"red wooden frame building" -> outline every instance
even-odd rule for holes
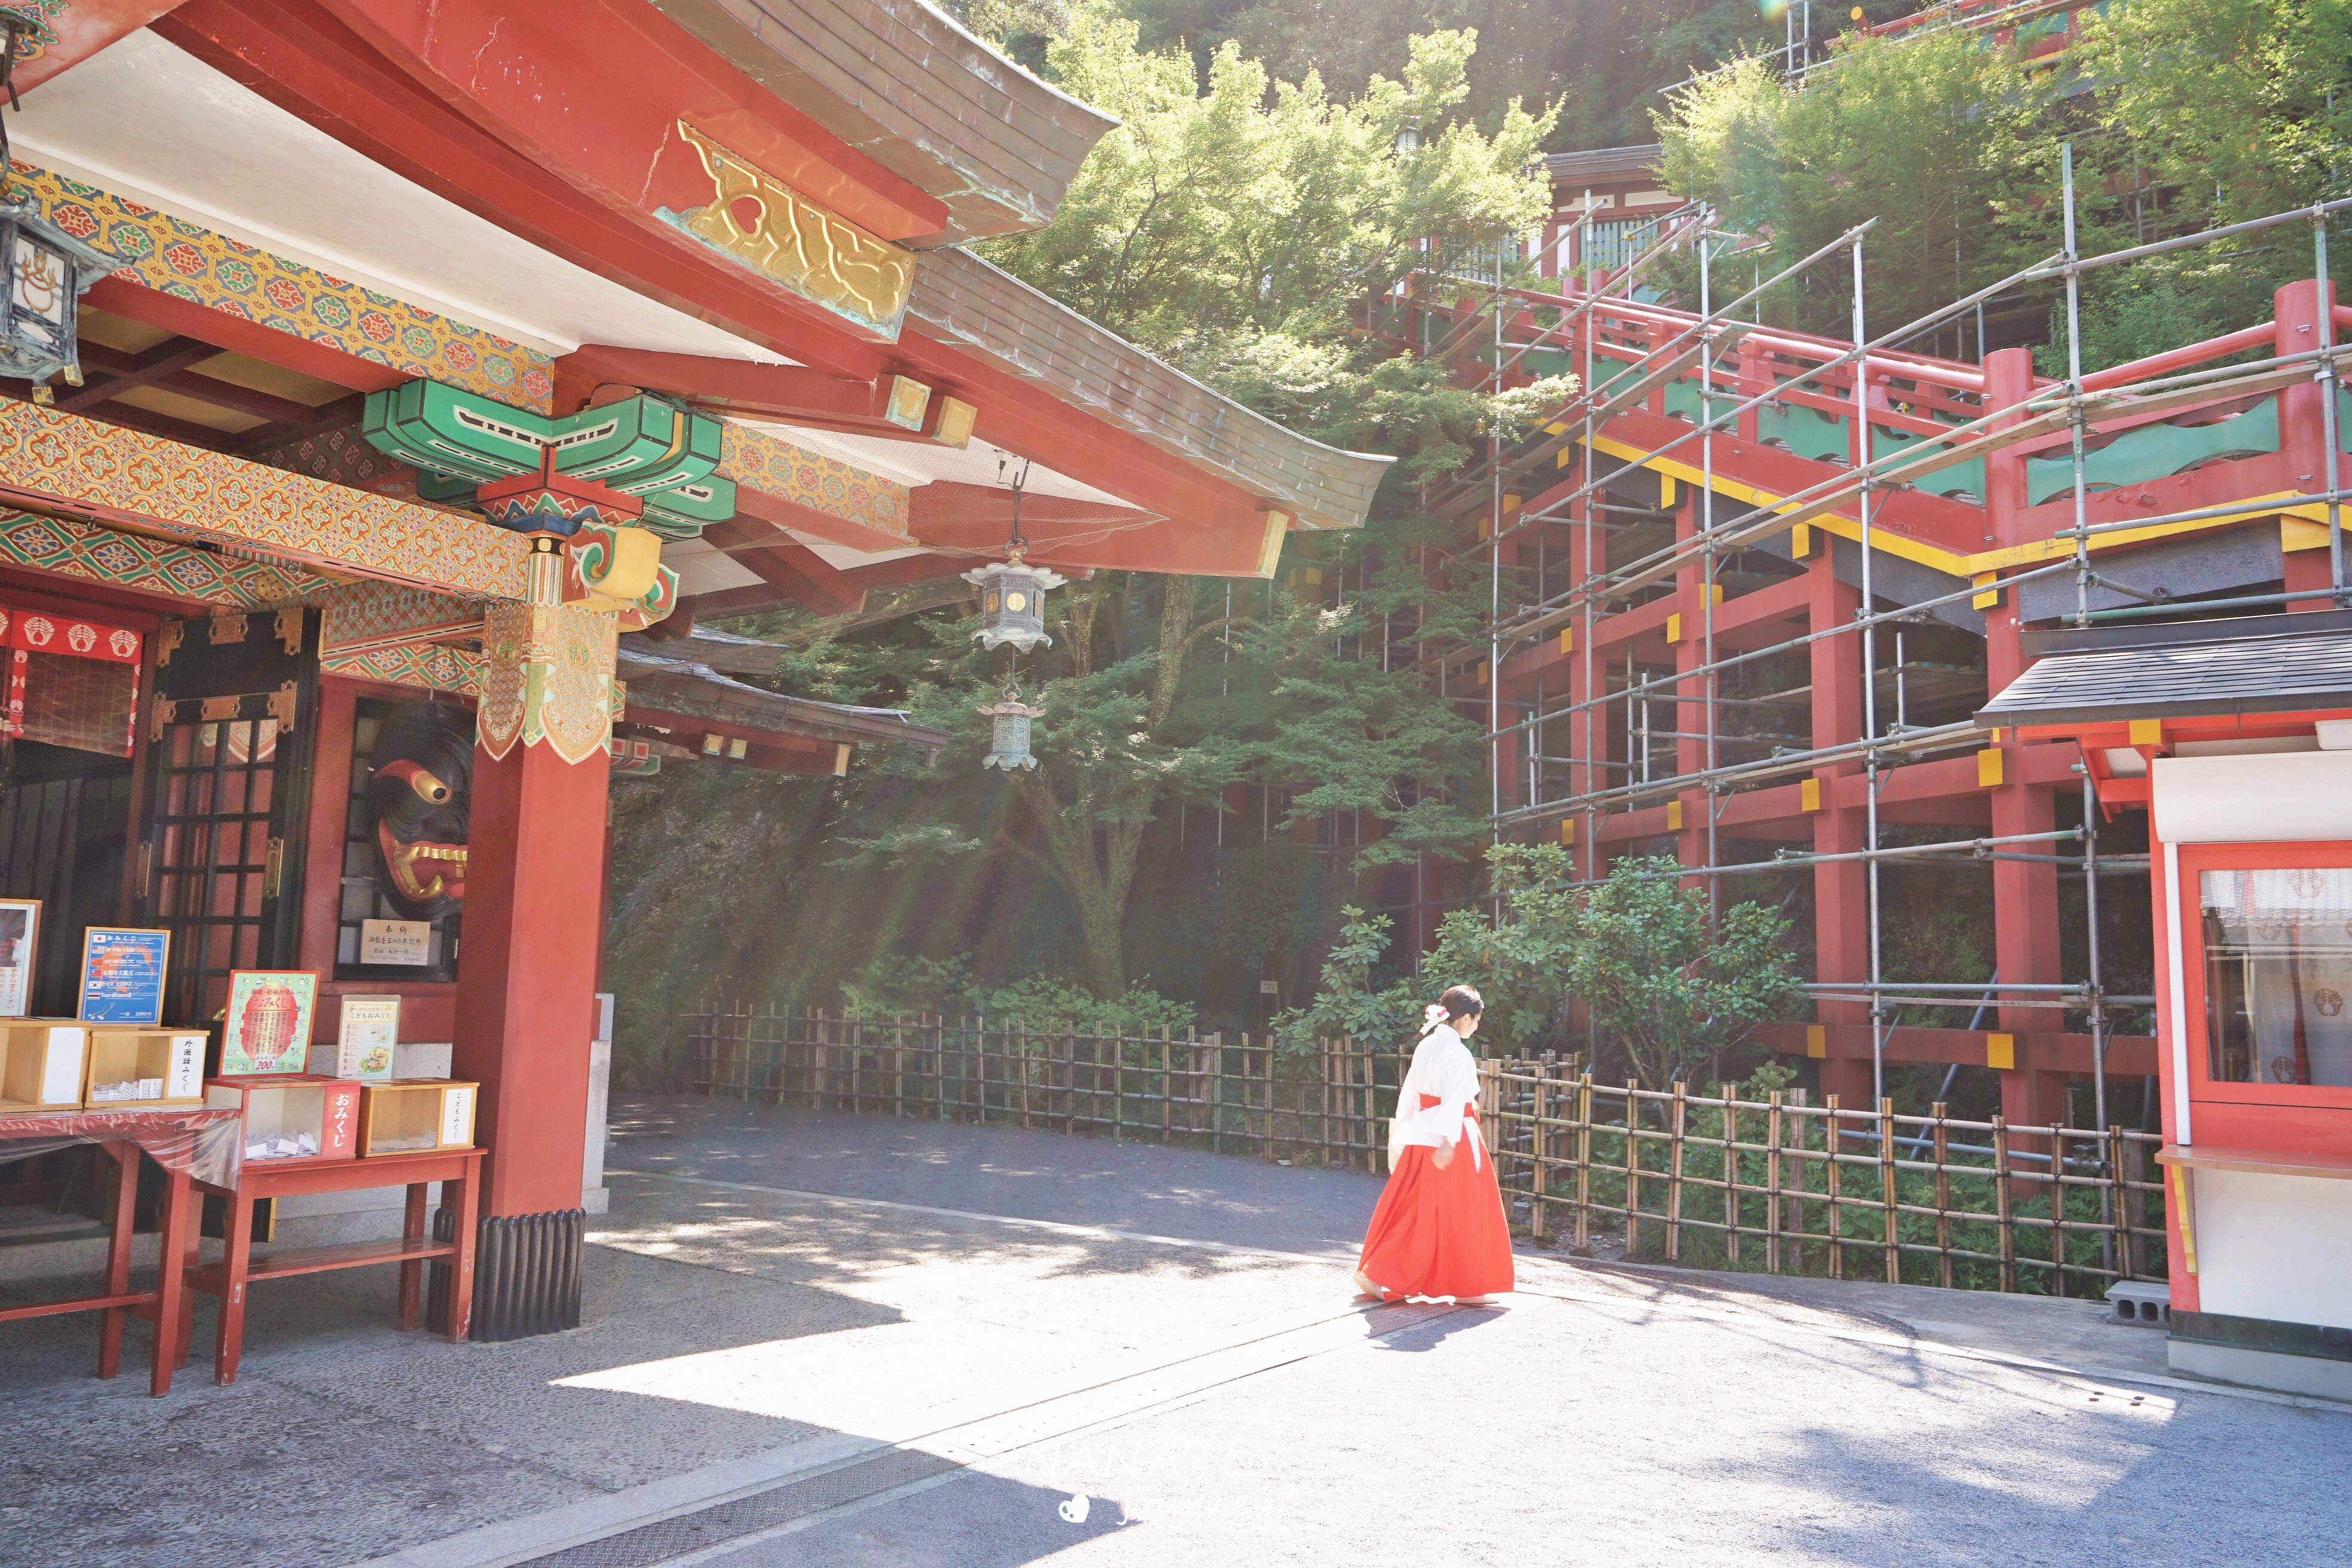
[[[53,900],[45,934],[63,951],[88,923],[164,924],[175,931],[173,1018],[208,1018],[229,967],[319,970],[331,1035],[337,993],[399,991],[404,1041],[454,1041],[454,1075],[481,1083],[482,1264],[509,1281],[473,1323],[488,1338],[577,1320],[583,1151],[610,772],[676,755],[828,773],[866,742],[938,743],[895,714],[786,700],[727,677],[696,620],[787,603],[845,612],[875,588],[959,574],[1003,550],[1013,473],[1027,475],[1023,526],[1039,566],[1267,576],[1289,531],[1360,524],[1385,460],[1323,448],[1237,407],[959,247],[1043,225],[1108,120],[1000,59],[922,0],[189,0],[46,5],[21,54],[10,181],[43,218],[121,261],[82,297],[82,384],[0,408],[0,608],[129,638],[111,683],[80,680],[66,657],[33,648],[15,736],[20,781],[0,815],[0,885]],[[368,922],[398,914],[432,926],[430,973],[407,977],[369,960]],[[520,448],[530,456],[495,484],[467,466]],[[435,818],[470,773],[470,823]],[[594,473],[569,466],[596,440],[622,453]]]

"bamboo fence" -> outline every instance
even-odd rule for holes
[[[1483,1062],[1483,1127],[1503,1191],[1529,1230],[1583,1250],[1602,1226],[1622,1236],[1626,1256],[1715,1268],[2050,1294],[2098,1296],[2116,1279],[2164,1278],[2167,1258],[2161,1186],[2151,1167],[2161,1136],[2129,1129],[2021,1126],[1953,1119],[1940,1102],[1924,1115],[1897,1114],[1889,1100],[1874,1109],[1846,1108],[1832,1095],[1816,1106],[1801,1089],[1744,1100],[1727,1083],[1715,1096],[1600,1083],[1566,1063],[1508,1059]]]
[[[737,1004],[707,1007],[685,1017],[698,1091],[711,1097],[844,1111],[1006,1125],[1184,1144],[1264,1159],[1384,1172],[1388,1119],[1407,1056],[1327,1041],[1307,1056],[1279,1052],[1266,1037],[1166,1031],[1108,1035],[1016,1019],[904,1015],[877,1017]]]
[[[1742,1100],[1727,1083],[1715,1096],[1596,1082],[1575,1058],[1482,1060],[1481,1129],[1516,1228],[1584,1252],[1603,1237],[1622,1239],[1624,1257],[1699,1267],[2049,1294],[2097,1296],[2114,1280],[2165,1277],[2162,1187],[2150,1172],[2160,1136],[2121,1128],[2032,1127],[1953,1119],[1940,1103],[1924,1116],[1811,1100],[1801,1089]],[[716,1003],[683,1017],[698,1091],[712,1098],[1160,1142],[1277,1161],[1385,1173],[1388,1122],[1408,1055],[1326,1040],[1310,1052],[1279,1052],[1265,1037],[1192,1033],[1104,1034],[1015,1019],[907,1015],[877,1016]]]

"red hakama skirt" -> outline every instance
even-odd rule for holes
[[[1512,1291],[1516,1275],[1508,1224],[1493,1164],[1482,1146],[1474,1160],[1470,1144],[1478,1138],[1475,1110],[1465,1119],[1465,1136],[1443,1171],[1433,1163],[1434,1148],[1409,1145],[1390,1177],[1371,1217],[1358,1270],[1388,1300],[1414,1296],[1469,1298]],[[1423,1096],[1424,1107],[1437,1103],[1436,1097]]]

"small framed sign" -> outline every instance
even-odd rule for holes
[[[364,964],[389,964],[426,966],[431,963],[431,921],[369,919],[361,922],[359,962]]]
[[[319,977],[315,972],[232,971],[225,1016],[220,1073],[225,1077],[266,1074],[299,1074],[304,1072],[316,1008]]]
[[[85,931],[78,1018],[88,1023],[154,1026],[162,1022],[171,933],[163,930],[90,926]]]
[[[0,1017],[23,1017],[27,1016],[37,941],[41,900],[35,900],[0,899]]]
[[[336,1078],[364,1082],[380,1083],[392,1081],[402,997],[397,994],[344,994],[341,1000]]]

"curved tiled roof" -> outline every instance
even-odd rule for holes
[[[1171,453],[1213,470],[1292,512],[1300,526],[1318,530],[1360,526],[1391,457],[1342,451],[1297,434],[1192,379],[987,261],[958,249],[925,255],[917,273],[907,318],[929,337],[974,353]]]
[[[651,0],[652,4],[753,79],[887,168],[945,202],[951,215],[946,231],[906,241],[918,248],[1023,232],[1046,224],[1088,151],[1118,121],[1025,73],[924,0]]]
[[[1544,160],[1548,174],[1554,181],[1588,177],[1619,177],[1653,174],[1663,157],[1663,144],[1652,143],[1550,153]]]
[[[2133,719],[2340,710],[2352,703],[2352,616],[2322,612],[2138,627],[2101,627],[2074,637],[2075,647],[2044,656],[1977,712],[1980,726],[2095,723]]]

